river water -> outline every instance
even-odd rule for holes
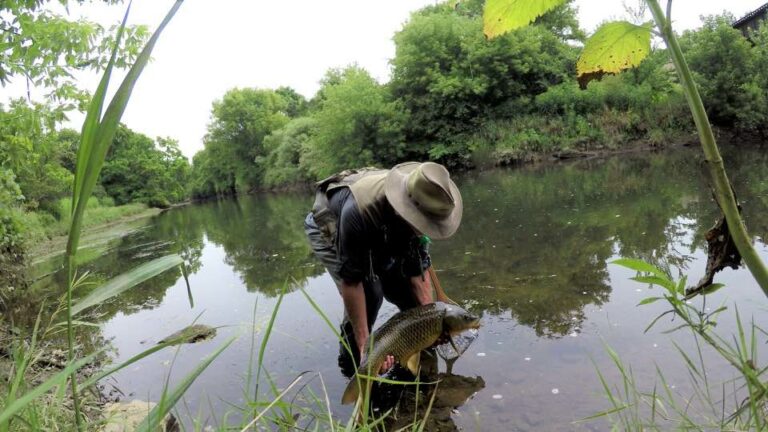
[[[577,422],[610,407],[598,377],[598,370],[610,385],[621,385],[620,376],[608,353],[608,346],[631,368],[641,390],[650,392],[659,381],[657,365],[673,392],[684,401],[693,391],[686,364],[672,342],[695,354],[693,338],[686,332],[663,334],[680,323],[665,318],[645,334],[644,328],[666,309],[663,302],[637,307],[639,301],[661,291],[629,280],[635,273],[609,263],[620,256],[646,259],[677,277],[685,273],[694,282],[701,277],[706,261],[703,236],[718,216],[700,168],[698,151],[687,149],[656,154],[633,154],[601,159],[509,169],[477,170],[456,177],[465,202],[463,224],[454,238],[432,244],[432,257],[447,295],[482,316],[483,325],[478,338],[452,368],[453,376],[444,380],[447,394],[430,427],[441,430],[606,430],[605,420]],[[230,335],[240,336],[196,381],[177,408],[187,424],[222,424],[238,417],[237,411],[255,390],[245,386],[251,354],[257,352],[280,291],[286,289],[264,357],[264,368],[279,389],[285,386],[304,370],[309,385],[299,392],[294,387],[286,398],[306,406],[310,390],[322,396],[321,375],[335,417],[347,419],[350,409],[337,403],[347,381],[337,367],[338,345],[331,330],[300,290],[304,290],[324,311],[335,326],[342,317],[342,303],[330,277],[312,256],[301,223],[312,202],[309,193],[256,195],[194,205],[162,213],[126,236],[99,249],[99,257],[83,267],[102,280],[169,252],[181,253],[188,265],[193,306],[180,272],[170,271],[96,308],[93,313],[101,323],[101,336],[113,343],[115,360],[127,359],[194,321],[220,328],[214,340],[159,352],[104,381],[105,388],[130,399],[157,400],[167,379],[172,386]],[[726,152],[726,160],[750,230],[764,259],[768,259],[764,240],[768,234],[768,156],[760,148]],[[745,270],[726,270],[716,277],[728,286],[694,304],[703,308],[729,307],[719,322],[719,333],[729,338],[734,331],[734,305],[744,319],[766,326],[766,298]],[[723,382],[736,374],[707,347],[703,352],[718,405]],[[693,404],[689,415],[704,421],[714,415]],[[376,324],[380,324],[395,311],[386,303]],[[262,374],[261,394],[271,393]]]

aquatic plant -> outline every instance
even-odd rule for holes
[[[763,381],[768,367],[758,364],[758,336],[768,334],[752,320],[749,325],[745,325],[736,307],[735,314],[738,333],[729,339],[716,333],[716,327],[727,307],[722,305],[709,312],[705,305],[699,309],[690,303],[686,294],[686,276],[675,282],[668,274],[654,266],[635,259],[620,259],[612,262],[639,273],[631,280],[663,288],[663,295],[644,298],[638,305],[645,305],[661,301],[666,302],[670,308],[652,320],[646,332],[666,316],[683,321],[664,333],[687,330],[693,336],[697,349],[693,355],[686,353],[679,345],[675,346],[686,366],[693,390],[693,395],[680,397],[673,391],[661,369],[656,368],[658,380],[650,391],[635,379],[630,366],[623,362],[618,354],[607,346],[606,350],[621,376],[621,385],[611,387],[597,367],[598,375],[611,408],[584,420],[606,417],[624,430],[665,429],[665,423],[674,422],[680,429],[764,430],[768,425],[768,382]],[[702,351],[702,346],[709,346],[736,371],[738,377],[722,384],[721,392],[714,393]],[[711,287],[710,292],[723,286]]]

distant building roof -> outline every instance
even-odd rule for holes
[[[749,25],[751,21],[758,19],[765,19],[765,16],[768,11],[768,3],[766,3],[734,22],[732,25],[735,28],[741,28],[745,26],[745,25]]]

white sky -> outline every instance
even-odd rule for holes
[[[389,61],[394,55],[393,35],[408,18],[410,13],[436,0],[187,0],[164,32],[153,52],[154,61],[148,65],[138,82],[122,121],[132,129],[152,137],[169,136],[179,140],[182,151],[189,157],[202,148],[202,139],[209,121],[212,102],[233,87],[275,88],[284,85],[292,87],[309,98],[315,93],[326,70],[355,62],[369,71],[382,83],[389,79]],[[726,9],[739,17],[763,4],[763,0],[675,0],[673,12],[674,28],[679,31],[699,26],[699,15],[719,13]],[[582,27],[591,32],[605,19],[625,18],[622,0],[576,0]],[[173,0],[134,0],[129,24],[148,24],[152,31],[172,4]],[[125,6],[107,6],[99,4],[70,7],[71,16],[85,18],[108,25],[120,22]],[[23,80],[17,78],[11,86],[2,89],[0,100],[24,95]],[[88,88],[96,88],[96,76],[83,76]],[[74,114],[70,126],[78,129],[83,117]],[[113,84],[122,79],[122,75],[114,75]],[[33,98],[43,93],[33,90]]]

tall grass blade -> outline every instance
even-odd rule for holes
[[[130,10],[132,2],[129,2],[121,24],[118,28],[114,46],[109,60],[96,91],[88,107],[85,120],[82,127],[81,134],[81,141],[78,149],[73,189],[72,202],[69,210],[70,216],[74,215],[78,202],[81,197],[81,193],[85,176],[85,170],[88,164],[88,158],[91,154],[93,141],[101,116],[106,93],[117,54]]]
[[[144,264],[114,278],[94,290],[84,298],[77,303],[72,305],[72,315],[75,315],[90,307],[101,303],[147,280],[183,263],[182,258],[176,254],[172,254],[154,260]]]
[[[137,428],[137,432],[152,432],[156,430],[160,424],[162,420],[181,398],[200,374],[228,347],[233,343],[236,337],[232,336],[218,348],[201,362],[197,366],[194,370],[187,375],[170,393],[164,394],[157,406],[153,408]]]
[[[89,132],[88,136],[92,137],[86,165],[82,167],[77,167],[78,174],[82,174],[82,180],[77,180],[80,184],[76,198],[77,204],[73,213],[72,230],[77,234],[71,250],[68,246],[68,251],[75,252],[83,214],[89,197],[93,190],[104,162],[105,157],[136,82],[148,62],[154,47],[162,32],[183,2],[183,0],[177,0],[149,40],[117,90],[105,112],[103,117],[94,131]],[[74,239],[70,233],[70,239]]]
[[[254,399],[258,401],[258,390],[263,363],[264,355],[266,351],[266,347],[272,332],[273,326],[278,312],[286,291],[286,284],[284,284],[279,297],[274,307],[267,326],[261,343],[257,361],[257,369],[255,381],[255,386]]]
[[[75,362],[71,363],[61,371],[21,397],[6,406],[0,413],[0,423],[6,422],[17,413],[33,401],[54,387],[63,383],[69,376],[73,374],[79,369],[93,360],[99,354],[104,350],[99,350]]]
[[[128,366],[145,358],[155,353],[156,352],[168,347],[177,345],[176,341],[170,341],[158,344],[146,350],[115,366],[105,370],[103,370],[98,373],[93,375],[83,382],[81,384],[81,388],[86,388],[96,384],[100,380],[109,376]]]
[[[303,377],[308,371],[302,372],[281,392],[253,419],[243,428],[242,427],[241,432],[244,432],[250,428],[257,423],[260,418],[264,416],[271,408],[281,400],[283,396],[295,386]]]

